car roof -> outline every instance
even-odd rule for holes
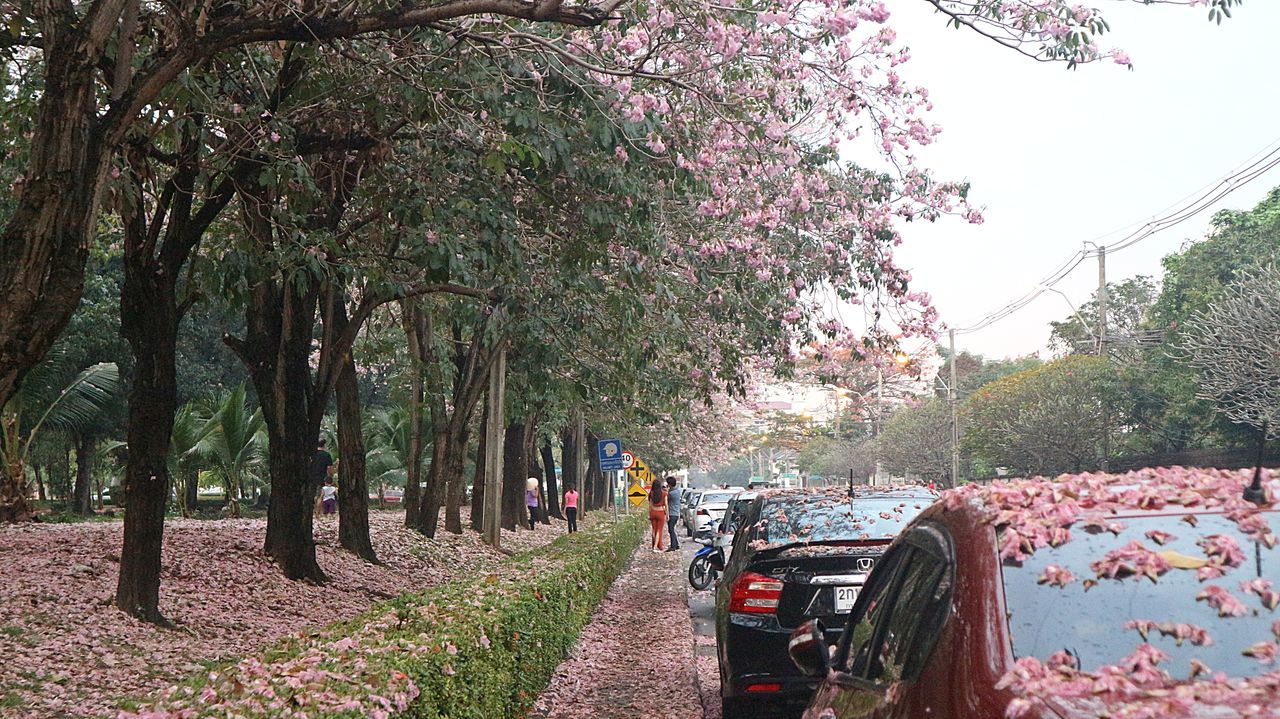
[[[932,502],[939,497],[939,493],[926,487],[913,485],[903,485],[888,487],[854,486],[851,496],[849,487],[780,488],[763,488],[757,491],[757,496],[765,499],[795,497],[815,497],[858,500],[863,499],[920,499]]]

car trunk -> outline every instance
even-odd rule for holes
[[[844,611],[837,611],[837,592],[842,588],[854,587],[860,589],[873,565],[889,544],[888,540],[821,545],[797,545],[762,552],[753,560],[749,570],[781,580],[784,584],[776,614],[780,627],[792,629],[809,619],[820,619],[828,629],[837,632],[843,625],[856,592],[845,591]]]

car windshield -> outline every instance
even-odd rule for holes
[[[739,498],[734,500],[729,506],[725,523],[724,531],[729,532],[735,532],[742,520],[753,499],[743,499]]]
[[[725,491],[727,492],[712,492],[704,493],[700,500],[700,504],[726,504],[738,493]]]
[[[1271,636],[1275,614],[1262,608],[1259,597],[1242,589],[1246,582],[1260,579],[1280,583],[1280,550],[1270,549],[1241,533],[1234,522],[1219,514],[1196,514],[1194,528],[1179,515],[1115,519],[1123,527],[1118,533],[1073,531],[1073,538],[1057,547],[1043,547],[1020,563],[1006,559],[1002,571],[1014,655],[1045,660],[1060,650],[1071,654],[1082,671],[1120,663],[1144,641],[1135,622],[1146,622],[1146,641],[1170,658],[1158,665],[1174,677],[1190,677],[1193,659],[1231,677],[1251,676],[1274,668],[1241,651]],[[1172,566],[1155,581],[1133,574],[1117,579],[1103,578],[1087,585],[1084,579],[1099,576],[1092,566],[1113,550],[1123,552],[1130,542],[1137,542],[1166,559]],[[1243,554],[1239,567],[1226,567],[1225,576],[1200,579],[1196,570],[1207,565],[1207,548],[1233,540]],[[1243,616],[1222,616],[1203,593],[1213,587],[1232,593],[1243,605]],[[1043,579],[1059,569],[1070,571],[1075,579],[1062,585]],[[1198,629],[1206,630],[1211,642],[1204,645]]]
[[[931,499],[904,497],[865,497],[850,499],[839,492],[831,493],[786,495],[768,498],[760,509],[760,517],[754,530],[754,540],[773,546],[809,542],[876,540],[893,539],[906,524],[931,503]]]

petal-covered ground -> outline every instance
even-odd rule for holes
[[[317,519],[316,532],[319,560],[331,580],[324,586],[286,580],[260,551],[266,520],[172,520],[166,524],[160,610],[175,626],[164,630],[129,618],[112,606],[122,533],[122,523],[0,526],[0,717],[31,718],[107,715],[121,698],[145,696],[213,663],[249,654],[286,636],[358,614],[377,602],[408,590],[420,590],[491,566],[504,556],[484,546],[474,531],[455,536],[441,530],[434,541],[402,527],[403,512],[373,511],[370,517],[372,539],[383,566],[370,565],[338,547],[336,518]],[[503,532],[503,548],[518,551],[544,545],[565,531],[562,521],[530,531]]]
[[[584,631],[578,645],[557,670],[548,689],[540,696],[531,716],[542,719],[704,719],[693,656],[693,638],[686,601],[686,583],[679,552],[654,554],[645,546],[634,554],[631,567],[618,579]]]

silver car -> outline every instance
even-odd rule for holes
[[[701,493],[692,509],[692,524],[691,529],[694,535],[710,528],[712,521],[723,522],[726,510],[730,501],[742,491],[734,488],[733,490],[707,490]]]

